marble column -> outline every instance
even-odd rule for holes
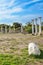
[[[41,33],[41,17],[39,17],[39,36]]]
[[[37,17],[35,20],[35,35],[37,35]]]
[[[34,36],[34,20],[32,18],[32,33]]]
[[[13,24],[13,29],[15,33],[15,26]]]
[[[9,33],[11,33],[11,26],[9,26]]]
[[[3,26],[1,24],[1,33],[3,33]]]
[[[5,33],[7,33],[7,26],[5,24]]]
[[[21,23],[21,34],[23,31],[23,27]]]

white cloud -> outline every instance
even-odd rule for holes
[[[15,8],[3,10],[0,10],[0,15],[3,14],[4,15],[5,14],[9,14],[19,12],[23,11],[23,9],[19,7]]]
[[[38,1],[40,0],[33,0],[29,2],[27,2],[17,5],[19,6],[16,5],[15,7],[15,4],[18,4],[14,2],[17,0],[11,0],[8,2],[5,1],[7,0],[3,0],[1,1],[0,2],[0,20],[6,19],[12,22],[22,22],[23,23],[29,20],[30,19],[38,16],[40,14],[35,15],[37,14],[33,14],[25,15],[27,14],[23,15],[22,13],[22,16],[15,14],[17,15],[10,15],[13,13],[18,13],[24,11],[24,8],[23,10],[22,6],[26,6],[25,5],[33,3]],[[11,10],[10,6],[11,7],[13,8]],[[42,6],[41,3],[40,6]],[[14,4],[14,7],[11,6],[13,6]],[[26,8],[25,10],[27,11]],[[29,10],[30,10],[30,9],[29,8]],[[31,11],[32,11],[32,10],[31,9]],[[23,21],[24,21],[24,22],[23,22]]]
[[[10,2],[6,2],[6,0],[2,1],[4,0],[0,1],[1,5],[0,3],[0,15],[4,15],[2,16],[7,15],[9,15],[13,13],[17,13],[23,11],[23,8],[21,7],[16,6],[15,8],[15,6],[13,7],[11,8],[13,9],[9,8],[15,4],[14,2],[17,0],[10,0]]]
[[[43,10],[43,3],[36,3],[38,4],[34,4],[34,6],[32,6],[27,10],[33,11],[31,10],[35,11],[33,10],[38,11]]]
[[[23,5],[30,4],[34,2],[39,1],[39,0],[33,0],[29,2],[26,2],[15,7],[15,6],[12,9],[7,9],[7,7],[9,8],[11,6],[16,3],[14,3],[16,0],[10,0],[10,2],[5,2],[5,0],[4,1],[2,0],[1,2],[2,2],[0,5],[0,14],[11,14],[12,12],[20,12],[23,11],[23,8],[22,7]],[[5,2],[4,4],[3,2]],[[2,4],[3,3],[3,4]]]
[[[8,7],[10,7],[16,4],[16,1],[15,3],[16,0],[11,0],[11,1],[8,5]]]
[[[39,1],[41,0],[31,0],[33,1],[23,3],[18,6],[21,6],[30,5],[31,4]]]
[[[35,0],[28,2],[24,3],[24,5],[30,4],[36,2],[40,0]]]
[[[3,4],[3,0],[0,2],[1,3],[0,6],[0,23],[3,22],[5,22],[5,20],[7,24],[7,21],[14,22],[15,21],[16,22],[17,21],[21,22],[21,19],[19,15],[10,15],[13,13],[17,13],[23,11],[23,8],[21,7],[15,6],[17,7],[14,6],[14,8],[13,6],[11,10],[10,7],[14,5],[14,4],[15,0],[10,0],[10,2],[6,2],[5,4],[5,0]],[[15,4],[16,4],[16,3],[15,2]]]
[[[9,8],[15,4],[16,4],[15,1],[17,0],[9,0],[7,3],[7,0],[4,0],[0,1],[0,10],[6,9]]]

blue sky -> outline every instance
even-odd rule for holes
[[[41,16],[43,19],[43,0],[0,0],[0,24],[4,24],[2,23],[8,24],[12,24],[14,22],[18,22],[24,24],[28,22],[29,20],[30,22],[32,18],[37,18]]]

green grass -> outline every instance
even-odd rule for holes
[[[26,48],[22,49],[21,50],[22,53],[20,55],[18,54],[13,55],[15,54],[0,54],[0,65],[36,65],[38,61],[39,63],[42,62],[43,62],[43,51],[41,49],[41,55],[39,56],[35,56],[33,55],[29,56],[28,51],[28,49]]]

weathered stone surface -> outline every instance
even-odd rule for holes
[[[34,55],[40,55],[40,51],[37,44],[33,43],[29,43],[28,47],[28,51],[29,55],[33,54]]]

